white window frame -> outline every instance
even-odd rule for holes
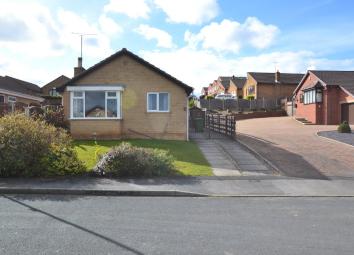
[[[86,112],[85,97],[85,92],[87,91],[76,89],[75,90],[71,90],[70,95],[70,119],[77,120],[75,119],[82,120],[112,120],[122,119],[122,112],[121,99],[122,95],[121,90],[106,90],[108,91],[102,90],[87,90],[90,91],[105,92],[105,117],[87,117],[85,116]],[[116,99],[117,101],[117,117],[107,117],[107,99]],[[84,116],[82,117],[74,117],[73,114],[73,103],[74,99],[82,99],[83,101],[83,110]],[[73,95],[76,92],[82,92],[82,96],[78,97]],[[109,91],[110,92],[115,92],[117,96],[108,96]]]
[[[16,103],[17,99],[15,96],[8,96],[8,103]]]
[[[315,88],[310,90],[304,91],[304,102],[302,102],[306,105],[310,104],[314,104],[317,103],[316,92]]]
[[[149,92],[147,93],[146,102],[147,112],[157,112],[166,113],[170,112],[170,93],[168,92]],[[166,110],[159,110],[159,100],[160,94],[167,94],[168,96],[168,109]],[[157,110],[149,110],[149,95],[156,95],[157,102]]]
[[[0,98],[3,98],[3,102],[2,103],[5,103],[5,95],[0,95]],[[1,100],[0,102],[1,103]]]

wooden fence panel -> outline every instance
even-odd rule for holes
[[[236,121],[235,116],[231,115],[223,115],[219,114],[207,113],[206,115],[206,119],[205,126],[210,130],[233,138],[235,137],[236,129]]]
[[[260,99],[249,100],[243,99],[228,99],[224,100],[220,99],[200,99],[199,104],[200,108],[204,108],[208,110],[222,111],[227,110],[238,112],[246,111],[267,110],[275,110],[281,108],[281,104],[280,99],[266,99],[262,98]]]

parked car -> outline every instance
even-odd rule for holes
[[[237,98],[233,95],[229,94],[220,94],[216,96],[215,99],[219,99],[223,100],[230,99],[235,99]]]

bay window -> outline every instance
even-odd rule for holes
[[[147,94],[147,111],[150,112],[169,112],[169,108],[170,102],[169,93],[165,92],[150,92],[148,93]]]
[[[121,119],[121,91],[115,91],[93,90],[76,90],[71,92],[71,118],[74,119]]]

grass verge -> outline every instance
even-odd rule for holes
[[[84,162],[88,170],[91,170],[95,165],[98,159],[98,155],[105,153],[112,147],[118,145],[122,142],[127,142],[135,146],[149,148],[155,148],[169,151],[171,155],[175,158],[174,163],[178,175],[195,176],[212,176],[212,171],[210,165],[202,154],[197,145],[193,142],[168,140],[156,140],[134,139],[128,139],[130,140],[108,141],[97,141],[96,145],[94,140],[78,140],[74,142],[76,150],[80,159]]]

